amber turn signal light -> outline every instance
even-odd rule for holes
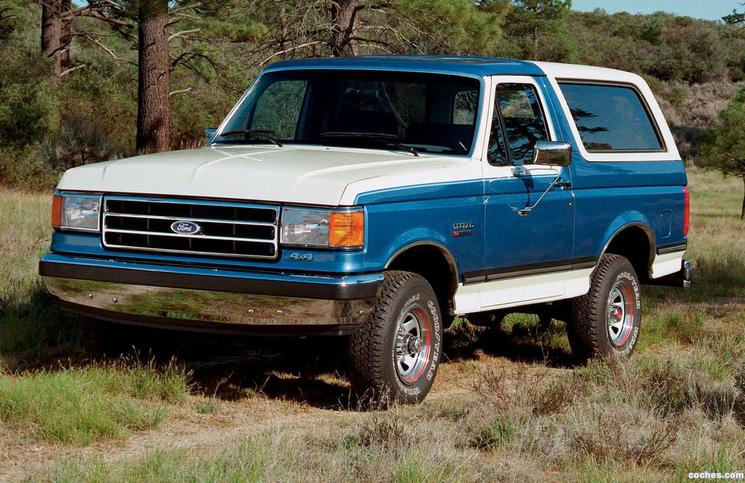
[[[364,245],[364,213],[360,211],[352,212],[332,212],[329,219],[329,246],[349,248],[354,247],[360,247]]]
[[[51,224],[54,229],[59,229],[61,225],[62,209],[63,200],[62,196],[58,195],[54,195],[53,198],[52,211],[51,220]]]

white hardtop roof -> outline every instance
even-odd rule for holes
[[[534,62],[547,76],[559,79],[591,80],[621,82],[635,84],[645,83],[641,76],[628,72],[615,69],[582,65],[569,64],[545,62]]]

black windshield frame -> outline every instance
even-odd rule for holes
[[[323,132],[336,131],[364,132],[401,136],[395,143],[401,146],[409,146],[421,152],[453,156],[471,156],[474,150],[482,114],[483,81],[480,77],[423,72],[363,70],[359,69],[292,69],[265,72],[234,109],[213,140],[212,145],[237,144],[266,144],[266,139],[231,137],[220,138],[220,133],[248,129],[268,129],[264,125],[256,126],[256,115],[263,95],[274,85],[282,81],[289,81],[287,85],[306,83],[301,95],[300,88],[284,105],[290,104],[300,111],[289,117],[289,126],[296,120],[295,132],[288,131],[288,121],[281,125],[276,137],[283,144],[295,144],[391,150],[398,150],[395,146],[386,146],[362,137],[323,137]],[[373,119],[385,118],[385,129],[363,129],[338,119],[328,120],[329,116],[345,115],[355,121],[368,115]],[[347,109],[348,97],[361,104],[373,105],[368,111]],[[400,114],[402,104],[417,106],[405,111]],[[406,89],[417,94],[409,95]]]

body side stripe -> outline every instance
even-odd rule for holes
[[[597,262],[597,257],[584,257],[574,259],[562,260],[533,264],[511,266],[488,269],[465,273],[463,275],[466,283],[480,282],[486,280],[492,280],[518,277],[531,274],[556,272],[588,268],[593,268]]]
[[[685,251],[687,248],[687,242],[682,243],[675,243],[662,245],[658,245],[657,250],[657,254],[663,254],[681,251]]]

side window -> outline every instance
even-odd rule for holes
[[[253,112],[250,130],[266,130],[275,132],[278,138],[286,140],[295,140],[297,127],[304,100],[307,82],[303,80],[285,80],[272,83],[259,98]]]
[[[585,84],[562,82],[560,88],[569,106],[573,119],[585,148],[590,152],[626,152],[663,151],[664,147],[651,117],[637,91],[629,86]]]
[[[496,166],[505,166],[510,164],[505,145],[501,121],[498,109],[495,107],[492,119],[489,140],[487,156],[489,164]]]
[[[536,143],[548,139],[548,130],[544,114],[535,88],[528,84],[499,84],[496,90],[496,101],[495,112],[498,108],[502,116],[506,141],[512,161],[516,165],[531,164],[533,157],[533,150]],[[493,132],[491,137],[495,140],[495,144],[499,142],[499,135]]]

